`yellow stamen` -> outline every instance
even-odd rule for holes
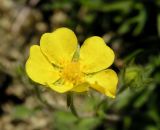
[[[76,61],[72,61],[72,62],[65,64],[63,70],[62,68],[61,76],[62,78],[70,82],[71,82],[76,85],[82,82],[83,80],[83,74],[80,69],[80,63]]]

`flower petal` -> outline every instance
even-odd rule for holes
[[[107,96],[114,98],[116,93],[117,85],[118,81],[118,77],[116,73],[112,70],[110,69],[108,69],[97,73],[92,76],[87,77],[86,80],[90,83],[92,88],[106,95]]]
[[[50,62],[56,65],[61,66],[62,66],[63,62],[67,61],[71,61],[75,52],[77,48],[77,39],[73,31],[67,28],[66,28],[62,27],[64,28],[60,28],[51,33],[47,33],[43,34],[40,41],[40,45],[42,52],[46,55]]]
[[[62,85],[62,83],[58,84],[48,84],[49,87],[55,91],[60,93],[64,93],[69,91],[74,87],[72,83],[68,82],[64,82]]]
[[[39,46],[37,45],[33,45],[30,49],[30,54],[29,58],[26,63],[26,71],[29,77],[34,81],[41,84],[46,85],[46,83],[54,83],[58,78],[59,80],[59,75],[58,71],[54,69],[54,68],[51,64],[45,57],[42,53]]]
[[[102,38],[97,36],[93,36],[85,40],[85,41],[80,50],[80,62],[82,65],[82,71],[85,73],[91,73],[100,71],[107,68],[113,63],[114,59],[114,53],[111,48],[110,48],[107,46]]]
[[[84,92],[89,90],[89,84],[85,82],[85,83],[80,84],[74,87],[71,91],[78,92]]]

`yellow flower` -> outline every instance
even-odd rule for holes
[[[38,83],[49,87],[55,91],[62,93],[69,91],[80,92],[88,91],[90,87],[110,97],[114,98],[116,91],[118,79],[117,75],[114,71],[110,69],[106,69],[113,63],[114,59],[114,53],[111,48],[109,48],[101,37],[95,36],[86,39],[80,49],[78,45],[77,39],[73,31],[67,28],[60,28],[51,33],[47,33],[43,34],[40,40],[40,46],[34,44],[30,49],[30,55],[26,63],[26,71],[29,77],[34,81]]]

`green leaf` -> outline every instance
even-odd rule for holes
[[[160,12],[157,16],[157,29],[159,37],[160,37]]]
[[[122,25],[119,27],[118,32],[120,34],[124,34],[128,32],[129,32],[129,31],[131,27],[131,25],[136,24],[136,27],[134,29],[132,34],[136,36],[140,34],[141,33],[143,29],[147,18],[147,14],[145,9],[141,3],[136,3],[138,4],[135,4],[133,9],[138,10],[139,14],[138,12],[138,15],[135,16],[128,19],[124,21]]]
[[[54,122],[55,126],[54,124],[54,129],[59,130],[67,130],[75,128],[74,127],[74,126],[78,120],[79,119],[75,117],[72,113],[64,111],[58,111],[54,112]]]
[[[79,119],[75,117],[72,113],[63,111],[58,111],[54,113],[54,124],[57,124],[53,127],[57,130],[93,130],[101,121],[101,119],[97,117],[85,118]]]
[[[95,1],[87,0],[82,0],[78,1],[84,6],[90,9],[95,10],[106,12],[118,11],[122,11],[123,12],[128,13],[133,2],[131,1],[122,1],[114,2],[108,3],[110,2],[104,2],[101,0],[93,0]]]
[[[156,126],[152,126],[150,125],[146,127],[146,130],[159,130]]]
[[[77,126],[77,130],[92,130],[100,123],[101,119],[97,117],[98,118],[95,117],[93,118],[86,118],[82,120],[81,119]]]
[[[34,110],[32,110],[23,105],[17,105],[19,106],[15,106],[13,112],[12,117],[15,119],[25,119],[30,117],[34,112]]]
[[[141,107],[147,102],[151,95],[155,87],[156,86],[149,86],[148,89],[147,89],[144,91],[142,93],[137,99],[134,103],[135,104],[133,104],[135,108],[140,108]]]
[[[139,10],[139,15],[137,17],[137,25],[134,30],[133,33],[133,35],[137,36],[138,35],[142,32],[143,29],[147,18],[147,14],[145,9],[142,5],[142,9],[141,6]]]

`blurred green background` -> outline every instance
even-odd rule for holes
[[[160,130],[160,0],[74,0],[0,0],[0,130]],[[103,37],[106,42],[115,52],[116,56],[115,61],[112,67],[119,75],[119,83],[117,92],[117,96],[114,100],[94,92],[74,95],[74,102],[78,113],[82,118],[75,117],[66,106],[66,96],[62,94],[58,94],[52,91],[44,89],[33,83],[29,80],[25,73],[24,66],[29,54],[29,49],[31,45],[39,43],[40,36],[45,32],[50,32],[59,27],[65,27],[73,29],[77,36],[81,45],[87,37],[95,35]]]

